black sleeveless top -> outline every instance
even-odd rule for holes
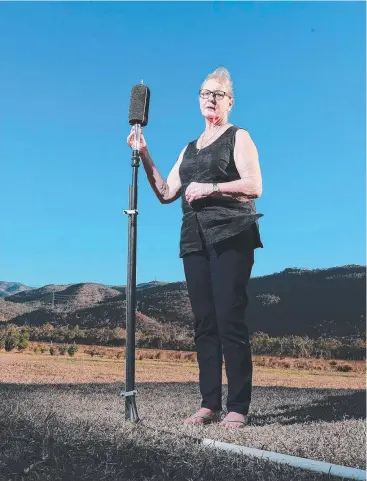
[[[227,197],[220,198],[208,197],[194,201],[190,204],[186,201],[185,194],[186,189],[191,182],[208,183],[220,183],[229,182],[240,179],[234,160],[235,135],[239,127],[231,126],[213,142],[199,151],[196,146],[196,140],[189,143],[184,154],[179,171],[181,183],[182,210],[183,214],[180,241],[180,258],[190,252],[201,250],[203,246],[203,242],[213,244],[245,231],[249,233],[249,238],[253,248],[263,247],[260,237],[257,219],[263,216],[263,214],[256,214],[255,202],[251,200],[245,202]]]

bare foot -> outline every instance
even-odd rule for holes
[[[216,419],[216,412],[210,409],[205,408],[201,408],[193,415],[186,419],[185,418],[184,424],[206,424],[211,422]]]
[[[229,412],[225,418],[224,418],[220,424],[222,426],[228,428],[243,428],[248,422],[248,417],[245,415],[239,413],[233,412]]]

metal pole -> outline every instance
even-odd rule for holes
[[[135,397],[136,393],[135,386],[135,341],[136,319],[136,261],[137,239],[137,189],[138,171],[140,158],[138,150],[134,149],[132,155],[132,185],[129,186],[129,209],[124,211],[128,216],[128,255],[127,272],[126,305],[126,348],[125,371],[126,378],[125,387],[125,391],[120,394],[125,397],[125,419],[137,423],[139,420]]]

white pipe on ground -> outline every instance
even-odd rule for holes
[[[292,466],[298,468],[314,471],[348,479],[362,481],[366,481],[366,471],[364,470],[314,460],[268,451],[227,443],[225,443],[205,438],[201,440],[201,444],[210,447],[232,452],[238,454],[242,454],[264,459]]]

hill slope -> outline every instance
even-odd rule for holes
[[[365,330],[366,282],[366,270],[364,266],[346,266],[326,269],[309,270],[290,268],[279,273],[250,279],[248,290],[249,303],[247,313],[247,321],[251,332],[262,331],[274,336],[291,334],[317,336],[321,334],[339,335],[338,336],[363,334]],[[177,322],[188,326],[192,325],[193,320],[186,288],[186,284],[182,282],[152,288],[148,291],[137,292],[138,307],[140,311],[163,322]]]
[[[313,337],[323,334],[337,336],[364,335],[365,329],[366,283],[366,266],[348,266],[311,270],[292,268],[270,275],[252,278],[249,283],[248,292],[249,302],[247,317],[250,332],[263,331],[273,336],[290,335],[309,335]],[[74,324],[85,327],[113,327],[124,326],[126,313],[125,288],[120,286],[109,287],[99,284],[86,283],[64,286],[48,286],[6,297],[0,304],[0,319],[20,324],[29,323],[38,325],[48,321],[59,325]],[[192,328],[193,318],[185,282],[167,283],[152,282],[138,287],[137,292],[138,328],[143,330],[149,326],[156,327],[160,323],[171,323],[178,326]],[[54,290],[54,308],[50,307]]]
[[[2,298],[21,292],[33,289],[33,288],[17,282],[12,282],[0,281],[0,298]]]

